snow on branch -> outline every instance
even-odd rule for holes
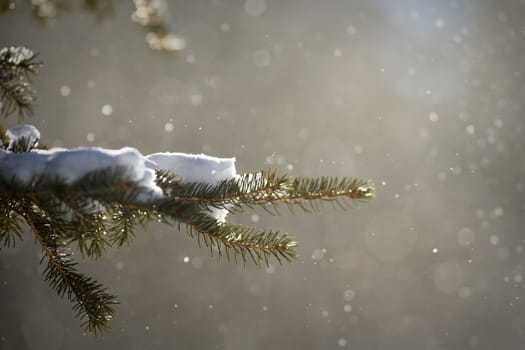
[[[26,190],[41,190],[40,186],[51,181],[71,185],[76,184],[90,174],[118,168],[122,170],[118,173],[118,178],[112,178],[113,182],[122,184],[131,183],[141,190],[137,195],[137,201],[146,203],[162,198],[162,191],[155,183],[155,172],[146,166],[146,160],[135,148],[127,147],[117,150],[109,150],[96,147],[85,148],[83,147],[66,150],[36,150],[24,153],[17,153],[0,150],[0,166],[3,170],[0,175],[4,183],[10,183],[15,184],[19,187],[25,186]],[[11,141],[10,145],[17,144]]]
[[[125,245],[133,238],[136,226],[143,226],[154,220],[186,227],[188,234],[220,257],[244,263],[251,260],[258,266],[268,265],[271,258],[281,263],[295,259],[297,243],[288,234],[229,223],[226,219],[227,213],[260,207],[275,214],[278,203],[283,203],[291,209],[297,207],[307,212],[319,210],[322,202],[329,202],[346,210],[357,201],[374,198],[374,187],[371,182],[347,177],[295,178],[279,174],[274,170],[237,174],[235,166],[235,158],[217,158],[201,154],[159,153],[144,156],[137,149],[126,147],[119,150],[110,150],[96,147],[46,150],[37,149],[40,133],[33,125],[20,125],[6,131],[9,142],[0,148],[0,242],[9,247],[23,236],[24,222],[36,236],[48,261],[45,276],[52,288],[72,301],[79,316],[87,321],[86,327],[96,333],[106,329],[113,313],[114,296],[108,295],[100,284],[78,272],[72,259],[71,245],[75,244],[82,255],[95,258],[100,257],[108,247]]]

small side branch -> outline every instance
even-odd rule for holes
[[[22,227],[21,218],[17,211],[18,203],[5,196],[0,196],[0,202],[5,204],[0,206],[0,243],[7,247],[14,247],[17,239],[22,239]]]
[[[80,273],[76,269],[77,263],[72,260],[71,253],[66,245],[60,242],[60,236],[37,209],[25,209],[24,218],[42,247],[44,254],[42,261],[47,257],[47,265],[44,271],[45,278],[60,297],[66,296],[69,301],[74,303],[73,309],[79,318],[84,321],[82,325],[86,327],[88,331],[93,332],[97,335],[109,329],[114,310],[112,305],[117,303],[115,296],[108,294],[103,286],[92,278]]]
[[[258,204],[265,201],[266,198],[272,194],[284,193],[291,188],[290,178],[286,175],[277,175],[277,170],[270,170],[253,173],[242,174],[235,178],[221,181],[217,184],[213,185],[201,182],[183,182],[163,170],[157,171],[157,183],[166,193],[170,197],[180,201],[197,203],[202,207],[207,208],[211,207],[233,211],[238,210],[244,205],[249,206]]]
[[[263,261],[269,267],[269,258],[274,257],[281,265],[283,260],[290,262],[298,256],[295,250],[297,243],[291,237],[286,234],[281,234],[277,231],[261,231],[254,228],[241,225],[222,222],[206,214],[201,213],[182,220],[188,225],[188,232],[192,238],[195,232],[197,235],[199,245],[203,242],[205,246],[209,247],[213,256],[214,249],[221,258],[224,254],[229,262],[232,257],[236,263],[239,256],[242,260],[245,265],[249,257],[259,267]]]
[[[7,116],[16,112],[21,120],[25,115],[32,114],[32,106],[36,100],[36,94],[31,84],[31,75],[35,74],[37,69],[42,64],[36,60],[37,54],[25,47],[7,47],[0,50],[0,100],[1,104],[0,115]]]
[[[187,226],[189,236],[196,238],[199,244],[209,247],[211,254],[245,264],[250,260],[259,267],[269,266],[272,259],[280,263],[292,261],[296,256],[297,242],[287,234],[225,222],[212,215],[218,209],[240,210],[244,207],[260,206],[266,209],[268,205],[283,203],[292,208],[299,207],[307,211],[319,210],[321,203],[328,202],[347,208],[356,201],[374,198],[374,187],[370,182],[349,178],[323,177],[315,179],[307,178],[292,178],[286,175],[280,176],[274,171],[245,174],[213,185],[202,183],[184,183],[175,174],[165,171],[157,171],[155,178],[159,196],[148,196],[152,189],[139,180],[134,180],[125,168],[116,166],[112,168],[101,168],[86,173],[73,182],[56,176],[52,177],[43,173],[27,182],[18,181],[15,177],[0,177],[0,200],[1,227],[0,237],[7,246],[14,235],[8,237],[6,232],[20,233],[17,218],[24,219],[34,233],[44,252],[43,260],[47,260],[45,278],[60,296],[65,296],[74,303],[73,308],[89,330],[97,334],[108,329],[116,297],[107,293],[105,288],[93,279],[78,272],[69,249],[70,244],[77,243],[81,253],[89,257],[99,257],[106,247],[114,245],[119,247],[132,240],[137,223],[143,226],[153,220],[168,223],[180,223]]]

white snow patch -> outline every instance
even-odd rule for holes
[[[15,178],[24,185],[30,185],[42,178],[59,179],[70,185],[90,172],[118,167],[123,169],[122,181],[134,181],[145,190],[139,195],[138,200],[142,202],[148,202],[162,197],[162,190],[155,184],[155,171],[146,165],[146,161],[140,152],[133,148],[127,147],[117,150],[111,150],[95,147],[86,148],[82,147],[68,150],[40,150],[23,153],[15,153],[0,151],[0,162],[1,176],[8,181]]]
[[[40,137],[40,133],[38,129],[32,125],[27,124],[25,125],[18,125],[11,128],[6,131],[6,135],[10,140],[8,147],[8,150],[13,148],[15,143],[22,138],[26,138],[31,145],[36,145]]]
[[[214,185],[221,181],[236,178],[237,176],[235,165],[235,158],[218,158],[202,154],[167,153],[157,153],[146,156],[146,159],[151,162],[146,166],[153,166],[154,169],[163,169],[173,172],[185,182],[203,182]],[[224,221],[228,212],[226,209],[212,209],[211,214],[218,220]]]
[[[155,164],[154,169],[163,169],[173,172],[185,182],[204,182],[213,185],[223,180],[232,179],[237,176],[235,165],[235,158],[218,158],[202,154],[196,154],[174,153],[165,152],[147,155],[146,159]],[[153,166],[149,162],[146,166]]]
[[[6,131],[6,135],[12,140],[15,140],[22,137],[32,138],[39,139],[40,137],[40,133],[38,129],[32,125],[28,124],[24,124],[26,125],[18,125],[11,128]]]
[[[155,184],[155,171],[159,169],[167,170],[174,173],[185,182],[203,182],[214,186],[221,181],[236,178],[235,158],[218,158],[201,154],[169,153],[156,153],[144,157],[137,149],[127,147],[117,150],[110,150],[97,147],[81,147],[70,149],[35,150],[29,152],[15,153],[0,149],[0,177],[7,181],[15,179],[23,185],[31,186],[41,179],[58,179],[68,184],[72,184],[91,172],[119,167],[123,170],[122,181],[129,181],[137,183],[143,189],[137,200],[141,202],[151,202],[162,198],[163,194],[162,189]],[[21,137],[27,137],[36,140],[41,136],[38,130],[29,124],[10,129],[7,133],[12,142]],[[224,209],[214,209],[211,214],[219,220],[224,220],[228,211]]]
[[[36,152],[24,153],[13,153],[2,150],[0,150],[0,167],[1,171],[0,175],[7,181],[8,181],[14,178],[25,185],[29,185],[33,179],[40,176],[44,172],[47,156]]]

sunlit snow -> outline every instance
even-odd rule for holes
[[[143,189],[137,200],[144,202],[149,202],[162,198],[162,189],[155,184],[155,171],[161,169],[168,170],[174,173],[185,182],[204,182],[212,185],[224,180],[237,177],[235,166],[235,158],[218,158],[202,154],[168,153],[159,153],[143,156],[136,148],[126,147],[116,150],[106,149],[98,147],[83,147],[68,149],[34,150],[29,152],[16,153],[9,151],[12,145],[22,137],[28,138],[35,144],[41,136],[37,128],[31,125],[19,125],[8,130],[6,134],[10,139],[9,150],[0,150],[0,177],[7,181],[14,179],[24,185],[31,185],[43,178],[60,180],[67,184],[71,184],[79,180],[84,176],[92,172],[117,168],[123,170],[122,181],[133,181]],[[227,214],[227,210],[214,210],[214,216],[223,220]]]

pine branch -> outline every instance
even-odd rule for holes
[[[294,179],[291,190],[281,196],[268,198],[268,202],[285,202],[291,210],[293,205],[297,205],[306,211],[319,211],[321,206],[324,201],[329,202],[343,209],[349,209],[355,201],[360,202],[371,199],[375,197],[375,187],[371,182],[347,177],[340,178],[336,177],[323,177],[317,178],[298,178]],[[305,203],[309,204],[310,208],[306,207]]]
[[[244,206],[252,207],[258,205],[268,210],[268,204],[273,205],[281,202],[286,204],[292,212],[295,205],[307,212],[320,210],[323,201],[329,202],[343,209],[349,209],[353,203],[373,198],[376,190],[371,182],[347,177],[339,178],[335,177],[305,178],[299,177],[293,179],[286,175],[278,176],[276,170],[271,170],[245,174],[233,179],[222,181],[216,185],[197,182],[185,183],[161,170],[157,172],[157,183],[172,200],[197,203],[204,208],[213,208],[226,209],[230,211],[239,211]],[[276,207],[270,213],[275,214]]]
[[[197,235],[198,243],[200,247],[202,241],[205,246],[209,248],[212,256],[215,248],[220,259],[224,254],[229,262],[231,258],[237,263],[239,256],[245,266],[249,257],[259,267],[263,261],[269,267],[269,258],[274,257],[281,265],[283,259],[290,262],[297,257],[295,250],[297,243],[290,237],[286,234],[281,234],[276,231],[261,231],[255,228],[220,221],[204,213],[201,213],[180,219],[188,225],[188,232],[191,237]]]
[[[30,49],[23,47],[8,47],[0,50],[0,114],[6,117],[16,112],[20,119],[32,113],[32,106],[36,100],[36,95],[30,80],[32,75],[36,74],[36,69],[41,63],[36,60],[37,55]]]
[[[32,180],[29,185],[23,184],[15,179],[10,179],[3,183],[0,180],[0,191],[3,191],[12,196],[35,196],[47,199],[54,198],[67,206],[70,204],[72,209],[78,214],[82,215],[100,211],[102,205],[118,205],[124,203],[130,206],[138,200],[139,195],[144,194],[144,189],[132,180],[126,177],[126,167],[120,166],[114,166],[89,172],[85,175],[70,185],[63,178],[41,176]]]
[[[108,294],[103,286],[92,278],[80,273],[76,269],[77,263],[72,260],[72,255],[67,246],[61,239],[64,234],[59,228],[49,224],[49,218],[37,208],[28,206],[24,210],[24,217],[41,246],[44,253],[42,260],[47,259],[47,265],[44,271],[45,278],[60,297],[66,296],[69,301],[74,303],[73,309],[79,318],[84,321],[82,325],[89,331],[98,334],[109,329],[109,322],[112,318],[114,311],[112,305],[118,303],[115,296]]]
[[[0,80],[1,101],[2,105],[0,111],[1,115],[7,116],[16,112],[18,114],[19,120],[31,114],[32,114],[32,106],[35,101],[35,93],[29,82],[18,80],[14,80],[8,81]]]
[[[154,217],[151,212],[145,210],[134,208],[128,208],[122,205],[115,205],[110,211],[112,214],[111,218],[112,222],[112,225],[110,229],[110,238],[111,245],[118,247],[128,244],[135,235],[134,232],[135,226],[140,225],[145,229],[147,225]]]
[[[226,222],[209,215],[210,209],[225,209],[238,212],[244,207],[260,206],[265,209],[270,205],[283,202],[291,209],[297,205],[306,211],[318,210],[322,202],[327,201],[346,209],[354,201],[373,198],[374,190],[372,183],[355,179],[327,177],[317,179],[301,178],[294,179],[273,170],[245,174],[213,185],[197,182],[183,182],[174,174],[160,169],[155,175],[157,187],[149,187],[152,181],[143,183],[136,179],[137,173],[123,166],[111,166],[90,171],[73,181],[59,175],[28,171],[28,175],[9,171],[19,160],[34,160],[29,153],[37,147],[40,134],[34,127],[25,125],[8,130],[9,143],[0,142],[0,161],[4,162],[0,169],[0,243],[10,248],[22,237],[24,220],[42,247],[43,255],[41,263],[47,260],[44,276],[53,290],[73,303],[73,309],[89,331],[98,334],[109,329],[109,323],[114,312],[115,296],[108,294],[102,284],[76,270],[77,263],[73,261],[70,246],[76,243],[79,251],[86,257],[99,258],[108,247],[128,244],[133,237],[136,225],[146,226],[150,221],[185,224],[191,237],[196,237],[199,245],[209,246],[211,254],[245,264],[250,260],[258,266],[270,264],[270,259],[291,262],[297,255],[295,249],[298,245],[289,235]],[[30,79],[40,64],[31,49],[10,47],[0,50],[0,113],[6,116],[18,111],[19,119],[30,113],[36,97]],[[145,26],[159,31],[150,35],[150,46],[160,45],[160,49],[177,50],[182,48],[180,38],[170,37],[162,23],[150,22]],[[151,6],[152,2],[135,0],[139,16],[139,4]],[[44,3],[60,6],[63,2],[50,0]],[[86,5],[97,6],[98,0],[86,1]],[[159,187],[163,192],[163,198],[157,198]]]
[[[74,304],[74,310],[85,319],[88,330],[98,333],[107,329],[113,310],[111,306],[115,298],[106,293],[104,288],[94,280],[78,272],[68,247],[76,242],[80,252],[88,257],[99,258],[109,246],[115,245],[119,247],[129,242],[134,236],[134,229],[137,224],[144,226],[153,219],[168,223],[178,223],[186,224],[190,237],[196,237],[199,244],[210,248],[211,254],[245,264],[250,260],[258,266],[270,264],[270,259],[291,262],[297,255],[295,250],[297,243],[289,236],[275,231],[261,230],[218,220],[207,213],[210,208],[241,208],[245,205],[265,207],[266,203],[283,202],[290,206],[298,205],[306,210],[304,203],[310,201],[338,201],[341,197],[353,200],[373,198],[373,188],[370,183],[353,179],[324,177],[319,179],[298,178],[293,180],[287,176],[279,176],[273,171],[242,175],[232,180],[223,181],[215,186],[180,181],[175,174],[164,171],[157,171],[157,183],[165,193],[162,199],[146,202],[138,200],[144,191],[140,184],[126,177],[126,168],[116,167],[91,171],[71,184],[58,177],[40,176],[25,184],[16,178],[0,177],[0,224],[5,228],[1,233],[0,239],[9,247],[15,236],[21,235],[20,218],[24,218],[42,246],[48,262],[45,275],[51,286],[61,296],[66,295]]]
[[[2,204],[0,207],[0,241],[4,246],[9,247],[13,246],[14,248],[17,239],[22,239],[23,230],[22,229],[21,216],[17,213],[21,210],[18,208],[19,204],[16,201],[12,200],[8,197],[4,196],[0,196],[0,201]]]
[[[0,65],[2,73],[7,77],[12,78],[18,75],[22,74],[27,77],[36,74],[37,70],[36,69],[42,64],[35,58],[39,55],[26,47],[6,47],[0,50]]]
[[[225,222],[212,216],[213,209],[226,209],[233,212],[258,206],[267,209],[283,202],[292,210],[297,206],[308,212],[318,210],[323,202],[329,202],[346,210],[353,202],[374,198],[374,187],[370,182],[349,178],[324,177],[316,179],[306,178],[292,178],[286,175],[278,175],[276,170],[244,174],[212,185],[201,182],[184,182],[173,173],[163,170],[154,171],[145,168],[144,157],[137,151],[120,153],[123,164],[132,164],[131,168],[115,165],[112,152],[105,153],[105,167],[98,164],[100,153],[88,153],[88,163],[94,160],[98,165],[93,171],[67,173],[73,162],[61,162],[63,172],[34,170],[52,168],[57,164],[49,161],[46,154],[35,151],[41,134],[32,126],[24,125],[7,130],[9,142],[0,142],[0,243],[10,248],[22,237],[25,221],[44,251],[41,262],[48,261],[43,275],[59,296],[65,297],[73,303],[73,309],[82,320],[88,331],[98,334],[109,329],[109,323],[114,312],[115,296],[108,294],[103,286],[92,278],[77,271],[70,248],[74,243],[85,257],[99,258],[108,247],[128,244],[133,237],[136,225],[146,226],[152,220],[186,225],[189,235],[210,249],[211,254],[245,264],[250,260],[258,266],[270,264],[270,259],[289,262],[296,258],[297,243],[287,234]],[[40,64],[31,50],[21,47],[0,49],[0,113],[6,116],[18,111],[19,119],[30,113],[36,97],[30,79]],[[150,0],[134,0],[136,6],[135,19],[151,31],[145,38],[153,49],[182,50],[185,41],[168,33],[161,9]],[[66,3],[60,0],[46,0],[33,4],[38,11],[53,10],[38,16],[45,17]],[[109,4],[111,0],[85,0],[85,5],[97,8],[99,4]],[[72,153],[61,154],[67,161]],[[58,153],[51,153],[56,161]],[[168,4],[162,0],[155,4]]]
[[[144,225],[153,218],[162,219],[180,220],[190,225],[191,229],[204,234],[204,242],[208,246],[207,238],[218,240],[228,249],[244,244],[247,248],[246,252],[257,250],[264,251],[264,247],[272,244],[253,244],[253,237],[259,237],[255,231],[250,231],[238,226],[208,220],[210,216],[202,212],[211,208],[237,208],[242,209],[243,205],[252,206],[258,205],[266,208],[266,204],[285,203],[292,209],[296,205],[306,211],[317,211],[324,200],[346,209],[350,207],[353,201],[372,198],[374,194],[372,186],[369,182],[346,178],[324,177],[319,179],[299,178],[292,180],[286,176],[277,176],[275,171],[241,175],[236,179],[224,181],[215,186],[202,183],[184,183],[177,179],[176,175],[159,170],[157,182],[164,191],[166,196],[161,200],[151,203],[140,203],[137,199],[142,192],[141,187],[124,177],[125,172],[123,168],[116,167],[91,172],[72,184],[66,184],[63,180],[42,178],[34,182],[30,189],[21,190],[15,182],[6,187],[12,189],[11,195],[16,195],[31,199],[35,204],[50,211],[50,217],[54,218],[56,225],[70,228],[70,234],[66,237],[69,243],[77,242],[80,252],[89,257],[100,257],[106,248],[115,243],[120,246],[133,237],[133,226],[139,222]],[[242,240],[232,241],[225,240],[229,233],[241,231]],[[273,236],[272,231],[259,231],[263,235]],[[260,259],[254,259],[258,264]]]
[[[56,225],[68,228],[66,238],[69,244],[76,242],[79,250],[84,256],[98,258],[115,242],[119,246],[128,242],[133,236],[133,226],[137,223],[145,224],[150,216],[146,210],[154,211],[151,207],[145,206],[145,210],[141,210],[134,204],[137,200],[138,195],[142,193],[141,188],[125,177],[126,172],[122,166],[90,172],[71,185],[58,178],[49,179],[44,177],[35,182],[30,190],[24,192],[16,191],[25,198],[30,198],[37,205],[48,210]]]
[[[170,197],[180,201],[197,203],[205,209],[211,207],[219,209],[227,209],[231,211],[240,210],[242,205],[251,206],[264,202],[264,198],[273,193],[277,193],[285,191],[290,188],[290,178],[286,175],[278,176],[276,170],[269,170],[256,173],[249,173],[241,175],[233,179],[224,180],[215,185],[199,182],[182,182],[174,176],[163,170],[157,171],[157,183]]]

